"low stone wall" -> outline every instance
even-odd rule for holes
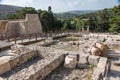
[[[107,67],[107,58],[105,58],[101,57],[97,66],[94,70],[93,76],[93,80],[99,80],[103,79],[101,80],[105,79],[106,75],[105,77],[106,73],[107,70],[108,72]]]
[[[73,64],[76,63],[77,60],[77,64],[75,64],[77,68],[86,68],[86,64],[94,65],[94,69],[92,79],[95,80],[100,80],[104,78],[106,73],[107,70],[108,72],[107,67],[107,62],[108,64],[107,59],[108,58],[97,56],[86,54],[82,52],[78,54],[77,53],[71,54],[71,51],[70,54],[67,54],[72,56],[73,54],[73,58],[75,55],[77,58],[75,62],[74,60],[70,62],[72,63],[70,64],[68,64],[68,66]],[[69,60],[72,60],[72,57],[70,57],[71,59]]]
[[[63,63],[64,59],[64,54],[52,53],[54,54],[51,54],[43,59],[42,59],[38,61],[32,65],[31,65],[28,67],[21,70],[6,78],[4,78],[4,76],[0,78],[3,80],[7,80],[5,79],[10,80],[41,80],[50,73],[62,63]]]
[[[70,34],[66,34],[62,33],[64,34],[59,34],[51,37],[53,37],[53,39],[57,39],[68,36]]]
[[[4,61],[4,63],[1,63],[0,72],[1,70],[0,74],[4,73],[16,67],[17,66],[26,62],[31,58],[34,56],[42,58],[42,59],[30,66],[21,70],[16,73],[12,75],[5,79],[12,80],[16,80],[14,79],[20,80],[18,79],[25,80],[35,80],[39,79],[41,80],[50,73],[57,67],[62,63],[63,63],[65,59],[64,58],[64,54],[65,56],[67,52],[69,56],[70,54],[71,56],[71,54],[76,56],[78,58],[76,59],[77,63],[76,66],[78,67],[85,64],[90,64],[94,65],[95,69],[94,70],[93,76],[93,80],[99,80],[99,78],[103,78],[104,78],[104,77],[106,70],[107,58],[105,58],[97,56],[87,54],[83,52],[79,52],[79,53],[72,51],[68,51],[56,49],[48,47],[44,47],[37,45],[31,45],[24,47],[28,49],[28,50],[23,52],[22,51],[20,55],[17,55],[15,56],[8,61]],[[3,69],[5,70],[2,70]],[[101,76],[102,74],[102,77]]]
[[[17,54],[14,56],[9,59],[11,60],[3,60],[5,59],[1,60],[0,65],[0,75],[8,71],[9,71],[14,68],[20,65],[21,64],[22,64],[30,60],[31,58],[36,57],[37,57],[37,55],[36,51],[32,50],[29,49],[29,50],[21,52],[22,53]],[[24,48],[26,48],[25,46]]]

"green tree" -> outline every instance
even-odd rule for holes
[[[120,32],[120,4],[119,6],[115,6],[113,9],[114,13],[114,15],[111,19],[110,17],[110,26],[109,31],[112,32]]]
[[[48,32],[49,30],[49,25],[48,16],[48,12],[46,11],[42,11],[40,15],[40,19],[43,27],[43,31]]]
[[[7,15],[7,19],[12,19],[10,20],[15,19],[21,19],[25,18],[25,14],[37,14],[37,10],[36,12],[35,8],[29,7],[24,7],[26,8],[22,8],[21,10],[16,11],[16,14],[11,14]]]
[[[78,20],[76,24],[76,30],[77,30],[81,31],[83,26],[84,26],[84,21],[80,20]]]
[[[67,22],[64,22],[63,26],[61,30],[64,31],[68,30],[68,26]]]
[[[98,21],[98,23],[99,31],[104,32],[108,31],[109,27],[110,27],[109,22],[109,15],[107,9],[103,9],[105,10],[99,12]]]
[[[49,26],[49,30],[54,32],[55,28],[54,23],[54,17],[51,6],[49,6],[48,9],[48,18]]]

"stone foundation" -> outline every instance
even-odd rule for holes
[[[9,60],[3,60],[5,59],[1,60],[0,65],[0,74],[2,74],[8,71],[9,71],[14,68],[20,65],[21,64],[25,63],[26,62],[33,57],[37,57],[37,55],[36,51],[28,49],[27,50],[29,51],[24,51],[20,53],[15,55],[16,56],[12,56]],[[25,46],[24,48],[26,48]],[[14,53],[13,52],[13,54],[14,54]]]

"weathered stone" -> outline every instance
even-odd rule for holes
[[[8,60],[0,60],[0,75],[10,70],[11,70],[11,68]]]
[[[93,74],[92,78],[93,76],[93,80],[100,80],[101,76],[100,69],[96,69],[95,67]]]
[[[19,65],[19,63],[20,61],[18,56],[14,57],[10,60],[9,61],[11,68],[12,69]]]
[[[103,79],[103,78],[105,74],[107,63],[107,58],[105,58],[101,57],[97,66],[98,67],[94,69],[93,76],[93,80],[98,80]]]
[[[26,54],[22,54],[21,56],[20,54],[19,61],[20,59],[20,64],[24,64],[22,63],[27,62],[28,59],[26,58]]]
[[[26,35],[37,34],[42,33],[42,29],[41,22],[40,23],[39,18],[37,14],[26,14],[26,16],[25,20],[8,21],[9,22],[7,22],[4,27],[5,27],[5,30],[3,31],[5,36],[11,38],[17,36],[15,37],[22,35]]]
[[[26,54],[26,58],[29,59],[37,57],[37,52],[35,51],[31,51]]]
[[[98,68],[102,69],[100,70],[102,74],[103,75],[104,75],[106,70],[105,71],[107,64],[107,58],[101,57],[97,66],[97,68]]]
[[[75,68],[77,63],[77,56],[75,55],[67,55],[65,58],[64,67],[69,68]]]
[[[105,37],[103,37],[98,40],[101,42],[105,42],[106,41]]]
[[[92,55],[99,56],[101,55],[100,49],[96,47],[92,47],[90,52],[91,52]]]
[[[100,57],[98,56],[90,55],[88,58],[88,63],[90,64],[97,65],[99,61]]]
[[[88,56],[90,55],[86,54],[79,54],[79,59],[78,64],[87,64],[88,62]]]
[[[99,55],[104,56],[105,54],[106,46],[102,43],[96,43],[96,47],[100,49],[100,53],[102,54]]]
[[[20,48],[25,47],[22,45],[14,44],[16,45],[11,46],[11,52],[16,54],[20,53]]]

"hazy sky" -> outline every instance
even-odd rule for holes
[[[0,4],[6,4],[20,6],[26,7],[24,6],[29,6],[33,7],[37,9],[47,10],[48,6],[51,6],[52,7],[52,11],[55,12],[63,12],[73,10],[95,10],[107,8],[110,8],[114,6],[119,4],[120,2],[120,0],[0,0]]]

